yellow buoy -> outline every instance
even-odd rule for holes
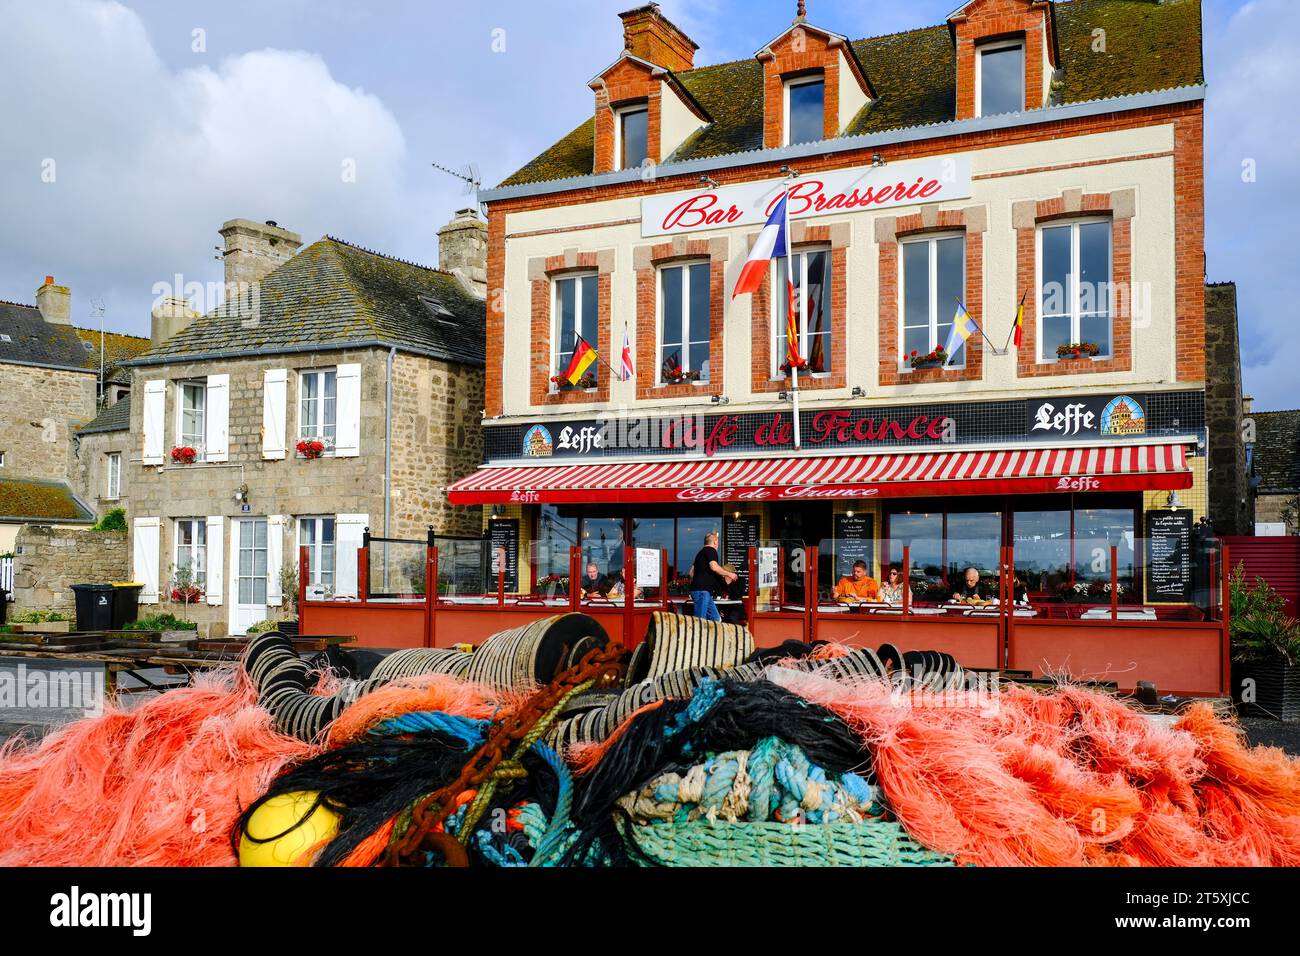
[[[325,806],[315,806],[318,792],[296,792],[276,795],[257,808],[250,817],[239,842],[239,862],[241,866],[293,866],[305,851],[332,837],[338,832],[340,817]]]

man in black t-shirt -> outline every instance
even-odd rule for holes
[[[714,621],[721,621],[721,616],[714,600],[714,595],[721,592],[722,588],[736,579],[736,575],[725,570],[720,563],[720,557],[717,549],[719,538],[717,532],[711,531],[706,534],[704,544],[695,557],[692,570],[691,595],[695,616]]]

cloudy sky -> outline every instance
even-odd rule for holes
[[[178,0],[0,0],[0,299],[28,302],[48,272],[73,288],[74,322],[94,327],[94,306],[103,305],[109,327],[147,335],[155,283],[220,281],[216,230],[226,218],[274,219],[311,240],[328,233],[414,261],[436,263],[436,230],[466,200],[458,182],[429,166],[477,164],[484,182],[492,185],[575,125],[591,107],[586,81],[622,49],[618,13],[633,1],[427,0],[227,0],[201,3]],[[1247,388],[1263,409],[1297,407],[1292,330],[1300,317],[1300,275],[1290,235],[1300,207],[1300,129],[1294,98],[1300,86],[1300,4],[1292,0],[1206,0],[1205,48],[1210,92],[1207,110],[1208,270],[1210,279],[1239,282]],[[789,22],[795,0],[660,0],[665,12],[700,44],[697,63],[747,56]],[[955,0],[809,0],[813,21],[857,38],[942,22]],[[1242,181],[1246,160],[1253,163],[1255,182]]]

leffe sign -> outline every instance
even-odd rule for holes
[[[970,198],[971,194],[971,168],[969,156],[959,155],[885,164],[878,167],[862,167],[801,176],[791,184],[789,202],[789,217],[796,219]],[[783,180],[771,180],[647,197],[642,200],[642,235],[646,237],[765,223],[782,191]]]

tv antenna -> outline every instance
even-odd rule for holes
[[[99,319],[100,339],[100,360],[98,381],[99,393],[97,397],[101,402],[105,395],[106,386],[105,377],[105,326],[104,328],[106,310],[103,300],[99,298],[91,298],[90,317]]]
[[[483,185],[477,164],[472,162],[466,164],[458,170],[431,162],[432,167],[463,182],[461,195],[474,195],[477,204],[477,194]]]

